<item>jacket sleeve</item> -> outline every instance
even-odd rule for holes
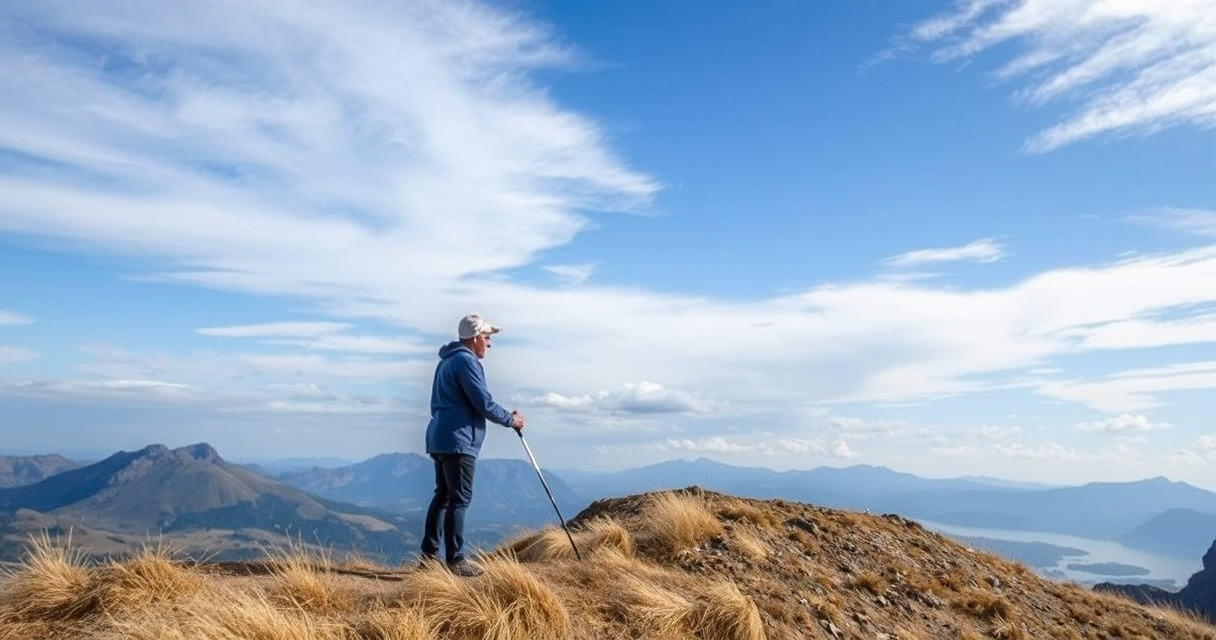
[[[493,400],[488,388],[484,375],[484,370],[480,363],[468,358],[462,358],[457,377],[464,392],[474,409],[486,419],[504,426],[510,426],[512,419],[511,413]]]

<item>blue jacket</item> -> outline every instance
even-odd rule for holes
[[[435,370],[431,396],[431,418],[426,433],[426,453],[454,453],[478,456],[485,437],[486,419],[508,427],[513,419],[511,413],[493,400],[486,383],[483,366],[472,351],[459,341],[454,341],[439,349],[440,361]]]

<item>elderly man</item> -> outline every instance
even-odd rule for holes
[[[524,416],[517,411],[509,411],[494,401],[488,389],[481,360],[490,347],[491,336],[501,329],[474,314],[463,317],[458,324],[458,340],[448,343],[439,350],[440,361],[435,370],[431,398],[431,418],[426,433],[426,451],[434,461],[435,477],[435,492],[427,512],[421,549],[423,560],[438,559],[440,536],[442,530],[447,565],[454,574],[465,577],[478,576],[482,571],[466,559],[463,534],[465,513],[471,501],[476,461],[485,437],[487,420],[519,430],[524,427]]]

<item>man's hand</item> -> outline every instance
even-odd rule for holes
[[[512,422],[510,427],[518,431],[522,430],[525,424],[524,416],[518,410],[514,410],[511,412],[512,418]]]

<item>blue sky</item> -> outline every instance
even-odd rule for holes
[[[419,451],[435,354],[465,312],[479,312],[504,327],[485,363],[495,397],[529,416],[529,441],[547,466],[612,469],[694,456],[781,469],[873,463],[933,477],[976,474],[1065,483],[1164,476],[1216,488],[1216,17],[1208,0],[968,0],[907,3],[471,2],[127,2],[119,4],[17,0],[0,12],[0,402],[7,453],[65,452],[86,457],[157,442],[177,446],[206,440],[234,461],[318,456],[358,460],[384,451]],[[490,435],[486,456],[519,457],[518,444],[506,432]]]

